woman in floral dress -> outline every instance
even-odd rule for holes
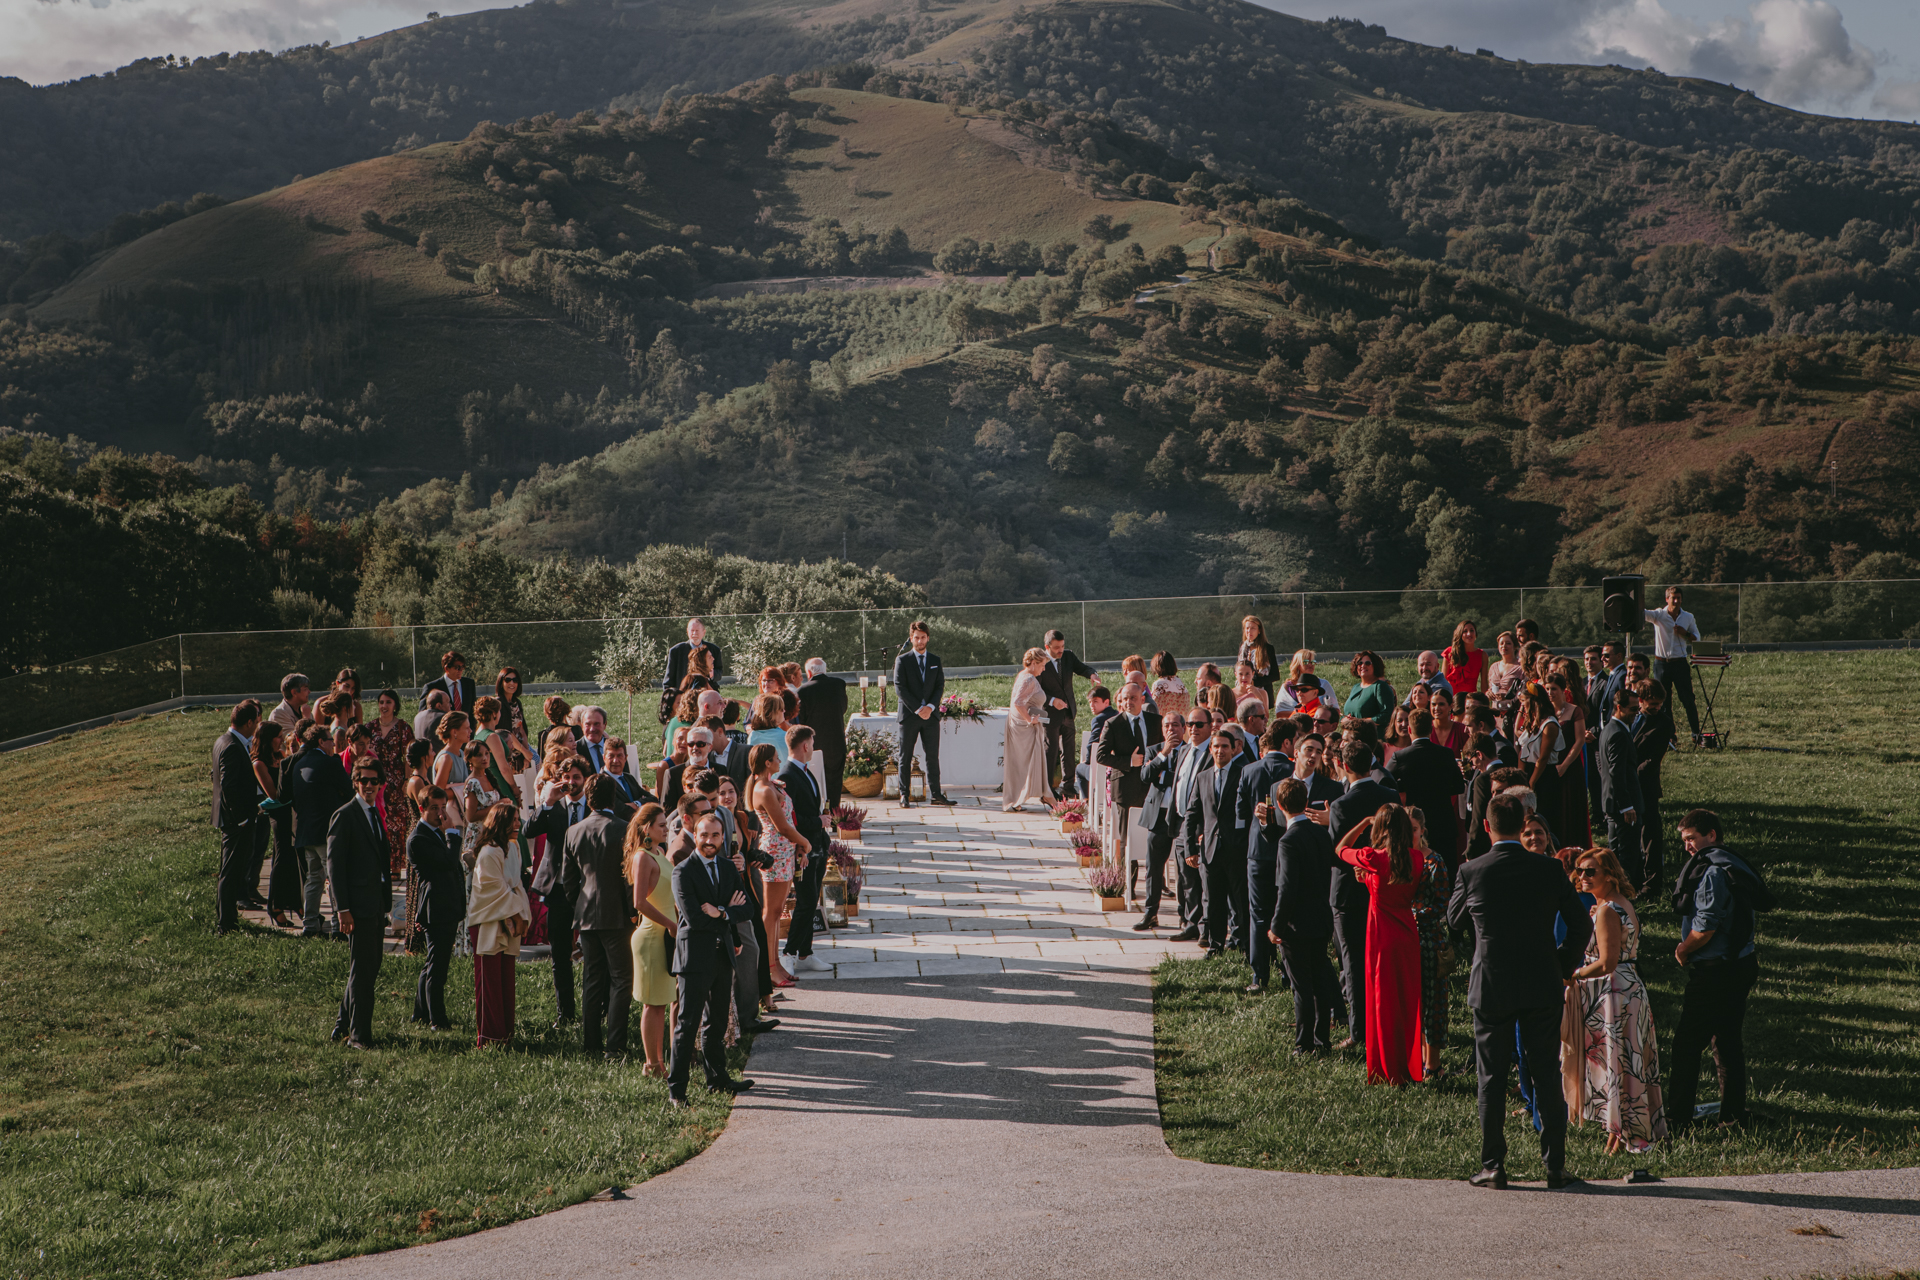
[[[399,714],[400,700],[395,690],[387,689],[378,694],[378,716],[372,727],[372,751],[381,773],[385,791],[386,832],[390,851],[390,871],[397,881],[407,866],[405,845],[417,812],[399,802],[411,772],[408,760],[408,748],[414,740],[412,728],[407,719]]]
[[[1447,908],[1452,886],[1451,874],[1444,858],[1432,851],[1427,837],[1425,815],[1419,808],[1407,807],[1413,822],[1416,859],[1424,859],[1425,872],[1415,887],[1412,909],[1418,934],[1421,963],[1420,1019],[1423,1042],[1424,1079],[1435,1084],[1447,1077],[1444,1054],[1449,1023],[1450,970],[1447,966]]]
[[[1563,1056],[1570,1067],[1571,1114],[1575,1120],[1599,1123],[1607,1132],[1607,1152],[1644,1151],[1667,1136],[1656,1034],[1647,992],[1637,967],[1640,925],[1630,899],[1634,891],[1615,853],[1597,846],[1580,853],[1574,871],[1576,885],[1596,896],[1592,912],[1595,926],[1582,966],[1574,972],[1569,1023],[1577,1042],[1568,1045]]]

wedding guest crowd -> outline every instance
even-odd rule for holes
[[[1277,981],[1294,992],[1294,1053],[1358,1052],[1369,1080],[1399,1085],[1443,1079],[1455,955],[1472,950],[1469,991],[1482,1115],[1481,1186],[1505,1185],[1506,1078],[1515,1065],[1552,1185],[1563,1184],[1567,1120],[1601,1125],[1610,1150],[1642,1150],[1690,1127],[1701,1056],[1711,1044],[1721,1076],[1721,1120],[1746,1118],[1743,1014],[1758,973],[1756,915],[1774,902],[1756,867],[1725,847],[1717,816],[1693,809],[1678,824],[1686,856],[1672,891],[1687,991],[1664,1088],[1635,902],[1666,877],[1660,766],[1675,737],[1670,691],[1693,713],[1685,644],[1699,633],[1676,588],[1648,619],[1657,637],[1653,663],[1608,641],[1574,660],[1551,653],[1525,618],[1483,651],[1476,621],[1461,619],[1443,649],[1422,651],[1404,699],[1374,650],[1353,653],[1343,697],[1308,648],[1280,655],[1259,616],[1244,618],[1230,686],[1210,661],[1186,684],[1170,651],[1126,658],[1112,688],[1052,630],[1023,655],[1007,709],[1002,807],[1070,800],[1099,779],[1148,881],[1138,932],[1158,931],[1163,906],[1178,916],[1169,940],[1245,959],[1254,996]],[[287,674],[271,712],[245,699],[212,747],[213,821],[220,834],[216,929],[231,933],[248,907],[305,936],[352,944],[334,1037],[357,1049],[374,1044],[374,989],[387,938],[424,956],[411,1020],[441,1032],[455,1025],[444,991],[459,954],[472,956],[476,1045],[511,1042],[522,947],[546,948],[560,1028],[578,1025],[584,1051],[626,1057],[633,1005],[639,1005],[641,1066],[684,1102],[696,1055],[709,1088],[738,1091],[724,1049],[736,1037],[775,1029],[774,1004],[820,963],[811,953],[829,847],[823,815],[839,803],[846,750],[847,686],[819,659],[764,667],[746,704],[720,693],[721,656],[696,618],[669,654],[660,707],[666,753],[646,777],[601,708],[549,696],[531,735],[518,669],[501,667],[484,693],[452,650],[409,718],[398,690],[379,690],[367,721],[358,672],[344,667],[317,699],[305,674]],[[946,675],[925,622],[914,622],[893,664],[902,808],[919,755],[930,801],[941,805],[940,734]],[[1089,678],[1087,732],[1077,733],[1075,677]]]

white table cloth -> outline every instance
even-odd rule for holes
[[[1000,787],[1004,780],[1003,760],[1007,712],[1005,708],[987,709],[983,722],[977,723],[963,719],[942,721],[940,754],[942,786]],[[849,717],[848,729],[862,728],[888,735],[898,742],[900,725],[895,716],[863,715],[856,713]]]

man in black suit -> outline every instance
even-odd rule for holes
[[[1246,990],[1253,995],[1264,991],[1270,980],[1275,947],[1265,923],[1273,916],[1276,888],[1278,848],[1284,825],[1271,817],[1269,802],[1274,786],[1292,774],[1293,764],[1281,750],[1281,733],[1270,725],[1262,739],[1263,755],[1243,768],[1239,785],[1239,816],[1251,832],[1247,856],[1247,897],[1249,918],[1255,923],[1247,931],[1248,958],[1254,978]]]
[[[910,775],[916,741],[922,746],[929,797],[935,805],[952,805],[940,787],[940,707],[944,692],[944,674],[940,658],[928,651],[930,633],[926,622],[916,620],[909,629],[910,649],[897,655],[894,671],[900,739],[899,779],[901,807],[911,807]]]
[[[226,934],[239,928],[238,908],[241,902],[257,902],[257,873],[252,884],[247,883],[249,869],[255,866],[256,839],[255,824],[258,814],[258,784],[252,769],[251,742],[261,720],[260,702],[245,698],[232,709],[229,728],[215,739],[212,750],[212,822],[220,834],[220,853],[216,901],[216,934]]]
[[[806,839],[811,849],[803,870],[797,870],[792,920],[783,951],[794,970],[828,972],[832,966],[812,956],[815,917],[827,863],[828,836],[822,818],[822,799],[809,767],[817,746],[815,732],[807,725],[795,725],[787,731],[789,761],[779,772],[776,779],[784,785],[793,805],[795,829]],[[743,1021],[752,1012],[751,1008],[742,1010]]]
[[[699,817],[694,833],[694,853],[676,865],[671,879],[678,920],[670,966],[678,981],[678,1010],[673,1034],[668,1080],[669,1099],[674,1106],[685,1106],[696,1033],[705,1025],[702,1050],[706,1084],[713,1090],[736,1093],[752,1088],[753,1081],[730,1079],[724,1042],[733,977],[734,923],[749,919],[752,911],[740,876],[730,860],[721,857],[725,827],[717,815]]]
[[[426,937],[426,953],[418,982],[411,1022],[422,1023],[439,1032],[452,1029],[443,996],[454,953],[457,927],[466,913],[464,873],[458,850],[451,845],[442,826],[449,795],[442,787],[429,786],[426,794],[427,806],[407,839],[407,857],[422,881],[423,895],[416,917]]]
[[[746,734],[728,729],[718,713],[709,715],[703,712],[698,726],[706,729],[711,739],[708,766],[731,778],[739,795],[745,798],[749,749]]]
[[[1559,1028],[1567,978],[1581,961],[1593,925],[1557,860],[1528,853],[1518,842],[1526,812],[1518,797],[1498,795],[1488,803],[1486,823],[1493,842],[1487,854],[1462,864],[1448,909],[1448,924],[1454,931],[1473,924],[1475,947],[1468,1000],[1473,1012],[1482,1143],[1481,1170],[1468,1180],[1475,1186],[1505,1187],[1507,1079],[1517,1037],[1524,1048],[1541,1128],[1541,1148],[1550,1190],[1569,1184],[1564,1167],[1567,1112],[1557,1073]],[[1555,917],[1566,925],[1565,941],[1555,951]]]
[[[666,674],[661,687],[665,690],[678,690],[687,673],[690,656],[697,649],[708,651],[712,664],[711,669],[716,681],[722,671],[720,650],[705,640],[706,629],[702,620],[696,617],[689,619],[686,625],[687,640],[677,643],[669,649]]]
[[[1329,898],[1334,920],[1334,942],[1342,964],[1341,998],[1347,1009],[1349,1036],[1337,1048],[1364,1047],[1366,1035],[1365,990],[1367,916],[1370,896],[1345,862],[1336,860],[1332,869]],[[1361,823],[1370,820],[1384,805],[1400,801],[1400,792],[1372,778],[1374,759],[1371,747],[1358,739],[1342,743],[1341,771],[1347,782],[1346,792],[1328,806],[1326,821],[1329,834],[1336,844]],[[1320,821],[1311,810],[1308,817]]]
[[[1162,721],[1158,714],[1144,710],[1144,692],[1136,685],[1128,684],[1119,691],[1119,712],[1106,721],[1095,744],[1095,761],[1116,771],[1115,798],[1121,810],[1116,828],[1125,833],[1128,829],[1127,811],[1140,809],[1146,802],[1148,787],[1143,771],[1149,755],[1157,749],[1162,737]]]
[[[1411,718],[1413,744],[1396,752],[1388,764],[1388,772],[1407,804],[1422,809],[1427,835],[1433,851],[1444,858],[1451,869],[1459,862],[1458,821],[1454,799],[1464,793],[1464,783],[1456,757],[1446,748],[1432,741],[1433,718],[1429,712],[1414,712]]]
[[[1297,777],[1280,780],[1275,797],[1285,829],[1277,844],[1276,894],[1270,920],[1255,925],[1267,931],[1270,942],[1279,946],[1282,966],[1295,996],[1295,1054],[1328,1053],[1333,1009],[1338,997],[1336,981],[1328,962],[1327,949],[1334,926],[1329,900],[1335,858],[1333,841],[1324,827],[1307,817],[1308,789]]]
[[[471,717],[476,696],[476,686],[473,680],[464,676],[466,661],[459,652],[450,650],[442,655],[441,662],[444,675],[429,682],[422,690],[422,707],[427,706],[427,698],[435,689],[445,694],[449,703],[448,710],[465,712]]]
[[[1177,715],[1162,720],[1163,741],[1139,771],[1147,787],[1137,824],[1148,833],[1147,850],[1148,884],[1142,919],[1131,927],[1134,931],[1145,932],[1158,928],[1157,914],[1166,888],[1166,864],[1173,851],[1181,817],[1174,806],[1173,787],[1182,760],[1195,749],[1186,742],[1187,722]],[[1183,928],[1185,922],[1185,887],[1179,891]],[[1179,882],[1184,886],[1185,877],[1182,873]]]
[[[1590,657],[1587,664],[1590,675],[1587,692],[1587,725],[1593,748],[1586,751],[1584,768],[1589,792],[1590,813],[1604,813],[1601,783],[1602,763],[1597,741],[1598,733],[1611,717],[1615,694],[1626,681],[1623,644],[1617,640],[1608,640],[1601,645],[1597,660]]]
[[[1229,726],[1214,732],[1209,744],[1210,761],[1198,774],[1195,785],[1200,827],[1199,854],[1204,871],[1205,919],[1202,938],[1209,956],[1219,955],[1224,948],[1243,949],[1247,927],[1247,831],[1239,819],[1239,779],[1247,762],[1242,735]]]
[[[559,1027],[577,1020],[573,963],[574,925],[572,898],[561,890],[564,840],[571,826],[585,820],[590,811],[587,799],[588,765],[577,756],[567,762],[566,771],[556,783],[549,783],[539,811],[525,824],[522,835],[530,843],[538,836],[546,836],[545,852],[531,885],[542,896],[547,908],[547,924]]]
[[[1658,805],[1663,796],[1661,770],[1665,755],[1675,739],[1676,727],[1669,707],[1665,686],[1650,677],[1641,680],[1635,687],[1641,710],[1633,726],[1634,743],[1643,808],[1638,815],[1638,826],[1642,834],[1644,887],[1664,884],[1664,836]]]
[[[814,656],[805,666],[809,678],[797,689],[797,722],[813,729],[815,747],[821,758],[825,781],[825,807],[830,811],[839,805],[842,793],[846,752],[846,726],[848,711],[847,685],[845,680],[828,674],[826,660]]]
[[[588,777],[606,771],[608,743],[606,732],[606,715],[602,708],[592,705],[579,707],[582,735],[575,743],[575,752],[586,762]]]
[[[1632,722],[1638,711],[1637,697],[1631,689],[1621,686],[1613,695],[1609,717],[1601,733],[1599,746],[1602,813],[1606,816],[1609,844],[1635,888],[1645,886],[1645,856],[1638,822],[1642,806],[1637,755],[1635,749]]]
[[[335,813],[353,798],[354,790],[337,756],[329,749],[330,739],[320,727],[309,723],[300,740],[301,752],[291,763],[286,774],[286,794],[293,813],[293,841],[303,877],[303,937],[330,936],[320,907],[328,873],[326,849],[330,821]],[[336,917],[339,904],[335,893]]]
[[[384,952],[384,931],[391,906],[390,847],[374,803],[383,781],[379,768],[370,758],[363,758],[353,775],[355,798],[342,805],[329,820],[326,841],[328,871],[341,933],[352,943],[348,975],[332,1036],[356,1050],[373,1047],[372,1026],[378,975]]]
[[[582,952],[583,1046],[586,1053],[618,1058],[626,1053],[632,986],[631,936],[634,926],[632,891],[623,873],[623,847],[628,824],[614,812],[624,795],[612,777],[601,773],[590,781],[588,794],[589,812],[567,828],[561,853],[560,896],[569,902],[571,919],[578,928]]]
[[[1037,679],[1047,698],[1048,718],[1045,741],[1046,766],[1050,783],[1064,799],[1076,795],[1076,779],[1067,759],[1077,755],[1078,745],[1074,724],[1076,704],[1073,682],[1074,675],[1086,676],[1096,685],[1100,684],[1099,674],[1067,649],[1064,633],[1055,628],[1047,632],[1043,644],[1049,660]]]

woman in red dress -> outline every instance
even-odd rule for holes
[[[1469,619],[1463,619],[1456,626],[1449,644],[1443,653],[1443,673],[1457,700],[1464,694],[1476,691],[1486,692],[1488,687],[1488,663],[1486,653],[1477,646],[1477,624]]]
[[[1420,1009],[1421,1005],[1422,964],[1419,934],[1413,910],[1414,896],[1424,872],[1424,859],[1415,859],[1412,821],[1403,805],[1384,805],[1371,822],[1355,828],[1337,847],[1337,855],[1353,867],[1370,892],[1366,942],[1366,1064],[1368,1080],[1402,1084],[1423,1080]]]

